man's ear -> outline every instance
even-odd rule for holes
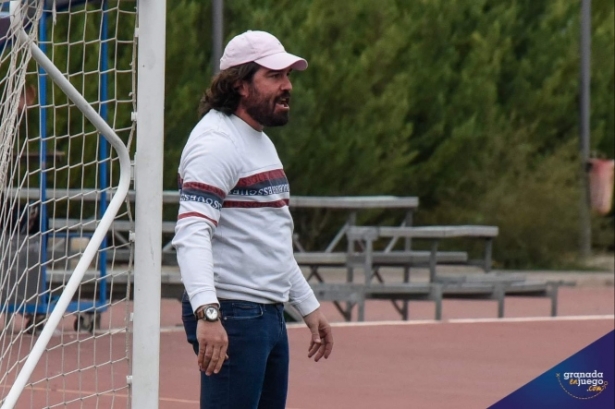
[[[249,96],[248,83],[244,81],[239,80],[234,84],[236,89],[240,96],[245,97]]]

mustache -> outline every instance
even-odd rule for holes
[[[290,100],[291,96],[291,95],[290,91],[284,91],[275,99],[277,100],[281,100],[286,99]]]

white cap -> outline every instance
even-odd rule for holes
[[[235,37],[228,43],[220,60],[220,70],[224,70],[228,68],[250,62],[254,62],[266,68],[273,70],[282,70],[290,67],[296,70],[305,70],[308,65],[306,60],[302,58],[286,52],[283,46],[275,36],[263,31],[248,31]]]

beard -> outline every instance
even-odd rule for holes
[[[286,91],[281,95],[277,97],[268,97],[262,94],[252,87],[250,87],[250,96],[243,101],[243,104],[247,113],[257,122],[266,127],[271,127],[282,126],[288,123],[289,119],[289,111],[276,112],[276,101],[283,98],[290,98],[290,92]]]

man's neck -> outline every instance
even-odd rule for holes
[[[238,107],[234,114],[245,122],[258,132],[262,132],[264,128],[264,126],[255,120],[240,106],[241,107]]]

